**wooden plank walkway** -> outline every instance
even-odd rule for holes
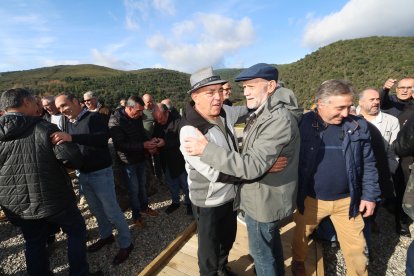
[[[182,276],[192,276],[199,275],[197,255],[197,245],[198,243],[195,223],[193,223],[152,262],[139,274],[140,276],[155,275]],[[238,221],[237,237],[229,256],[229,265],[232,271],[238,275],[243,276],[254,276],[253,263],[248,250],[248,242],[246,226]],[[311,241],[309,249],[309,256],[306,264],[308,275],[312,275],[323,276],[323,263],[321,246]],[[284,252],[286,275],[291,275],[290,267],[291,261],[291,242],[293,234],[294,222],[289,221],[281,229],[281,235]]]

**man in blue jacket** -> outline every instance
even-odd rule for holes
[[[324,82],[320,87],[316,95],[317,111],[305,114],[299,126],[301,139],[301,145],[299,163],[299,187],[297,200],[298,210],[294,218],[296,226],[292,244],[292,269],[293,275],[306,275],[304,264],[308,249],[308,238],[323,218],[329,216],[335,228],[344,257],[349,275],[368,275],[367,266],[367,258],[364,252],[366,244],[363,233],[364,224],[363,217],[372,216],[380,191],[378,180],[378,175],[375,165],[375,160],[371,146],[369,130],[366,121],[361,118],[348,114],[353,102],[354,88],[348,82],[340,80],[330,80]]]

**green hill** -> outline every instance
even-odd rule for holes
[[[301,105],[308,108],[312,103],[314,94],[321,82],[328,79],[337,78],[350,80],[358,90],[368,87],[381,87],[388,77],[399,79],[406,76],[414,76],[414,37],[370,37],[366,38],[340,41],[321,48],[298,61],[290,64],[275,65],[279,70],[279,78],[285,82],[286,86],[294,91]],[[116,106],[121,98],[134,94],[141,95],[148,92],[154,95],[155,99],[159,101],[167,97],[171,98],[177,107],[181,107],[189,100],[186,92],[189,88],[189,74],[172,70],[160,69],[145,69],[130,71],[117,70],[95,65],[75,65],[71,66],[58,66],[22,71],[0,73],[0,91],[15,87],[28,87],[37,94],[55,94],[65,91],[69,91],[80,97],[85,91],[92,90],[98,92],[102,101],[111,106]],[[231,81],[234,87],[233,100],[243,102],[244,97],[240,85],[233,82],[234,77],[243,69],[241,68],[215,70],[223,78]]]

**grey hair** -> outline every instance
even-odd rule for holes
[[[368,87],[358,93],[358,99],[361,100],[364,96],[366,91],[369,90],[374,90],[378,92],[378,93],[380,92],[376,89],[371,87]]]
[[[338,80],[332,79],[330,80],[324,81],[320,86],[315,96],[315,103],[317,103],[319,99],[323,102],[327,102],[329,97],[333,96],[348,95],[352,96],[353,97],[356,92],[352,84],[349,82],[345,80]]]
[[[86,92],[85,92],[83,96],[85,97],[85,96],[89,98],[97,98],[96,94],[94,94],[96,93],[92,91],[88,91]]]
[[[24,99],[36,100],[33,94],[28,90],[23,88],[16,88],[14,89],[10,89],[2,93],[0,101],[0,108],[6,111],[9,109],[21,107],[23,104]]]
[[[54,102],[55,98],[55,96],[51,95],[47,95],[49,96],[44,96],[40,99],[45,100],[47,100],[49,102]]]
[[[135,107],[136,104],[138,104],[142,106],[146,105],[144,103],[144,102],[141,97],[135,96],[133,95],[129,97],[126,103],[126,106],[129,107]]]

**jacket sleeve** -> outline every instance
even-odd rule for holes
[[[121,152],[139,152],[144,151],[144,146],[142,141],[131,142],[128,138],[126,134],[121,127],[119,118],[113,115],[112,115],[109,121],[109,132],[113,142],[115,149]],[[143,136],[144,134],[145,136],[143,126],[142,128],[141,132]],[[147,139],[142,139],[145,140]]]
[[[391,103],[390,104],[389,93],[389,89],[380,89],[379,92],[380,95],[381,109],[386,109],[390,107]]]
[[[393,148],[397,155],[401,157],[403,157],[407,156],[414,155],[414,117],[411,117],[405,124],[401,129],[392,145]]]
[[[387,140],[387,154],[389,166],[391,173],[395,173],[397,169],[399,162],[399,158],[392,147],[392,144],[395,140],[400,130],[400,126],[398,120],[395,120],[395,123],[391,125],[392,129],[390,130],[391,134],[391,135],[388,142]]]
[[[83,156],[77,144],[76,144],[72,142],[65,142],[61,144],[53,146],[53,151],[58,161],[64,166],[70,169],[78,169],[82,167],[83,163]],[[59,131],[60,131],[57,126],[53,125],[51,125],[48,130],[49,135],[54,132]]]
[[[233,151],[229,151],[212,143],[208,143],[201,157],[201,161],[207,163],[220,172],[248,180],[253,180],[265,174],[274,163],[284,147],[291,141],[292,135],[292,131],[291,118],[284,114],[279,113],[274,115],[269,119],[259,126],[253,142],[243,154]]]
[[[233,125],[239,122],[244,122],[248,113],[248,108],[245,106],[231,106],[223,105],[223,109],[225,110],[227,118],[228,118],[231,125]]]
[[[205,177],[211,182],[217,182],[219,176],[220,172],[209,165],[199,159],[201,158],[197,156],[191,156],[187,155],[185,150],[182,145],[186,137],[192,137],[196,138],[197,136],[195,132],[195,128],[191,126],[185,126],[181,128],[180,133],[180,141],[181,143],[180,150],[186,162],[192,167],[199,173]]]
[[[381,192],[378,181],[378,172],[376,168],[376,160],[372,148],[368,127],[369,126],[365,125],[365,129],[366,135],[370,138],[362,141],[363,165],[362,186],[362,192],[361,199],[372,202],[376,202],[381,194]]]
[[[107,147],[108,145],[109,135],[108,128],[100,114],[95,113],[90,117],[90,121],[88,123],[89,133],[83,134],[72,134],[72,141],[75,143],[87,146],[102,147]]]
[[[180,121],[179,120],[176,120],[172,121],[165,127],[157,123],[156,123],[154,128],[153,137],[162,138],[165,142],[165,146],[160,150],[165,149],[178,148],[180,145],[179,133],[179,129]]]

